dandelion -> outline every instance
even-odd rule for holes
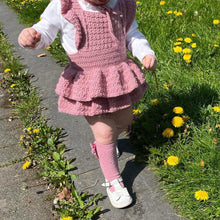
[[[205,163],[202,159],[200,162],[200,166],[204,167],[205,165]]]
[[[182,52],[182,47],[178,46],[174,47],[173,49],[175,53],[179,53]]]
[[[185,48],[181,51],[185,54],[190,54],[191,53],[191,49],[189,48]]]
[[[173,126],[177,128],[180,127],[184,124],[184,122],[182,118],[183,117],[175,116],[172,120],[172,122]]]
[[[33,133],[39,133],[39,129],[33,129]]]
[[[171,9],[170,11],[167,12],[168,15],[173,13]]]
[[[187,64],[191,63],[191,60],[185,60]]]
[[[172,166],[176,166],[179,162],[179,158],[176,156],[169,156],[167,160],[168,165]]]
[[[27,169],[31,166],[31,162],[32,161],[28,160],[23,164],[23,167],[22,165],[23,170]]]
[[[218,141],[216,137],[213,138],[213,143],[216,144],[218,143]]]
[[[183,38],[179,38],[175,41],[183,41]]]
[[[197,46],[197,44],[196,43],[192,43],[191,46],[192,48],[196,48]]]
[[[194,33],[190,36],[195,37],[196,37],[196,35]]]
[[[20,135],[20,140],[23,140],[25,137],[25,135]]]
[[[62,217],[61,220],[72,220],[74,219],[70,216],[66,217]]]
[[[28,126],[27,131],[31,131],[31,129],[33,128],[29,127]]]
[[[52,47],[48,46],[47,45],[46,50],[48,50]]]
[[[192,41],[192,39],[190,38],[186,38],[183,40],[187,43],[191,43]]]
[[[28,147],[29,151],[33,151],[33,147],[30,146]]]
[[[177,14],[177,11],[174,11],[174,14]]]
[[[220,112],[220,107],[218,106],[214,106],[212,109],[216,112]]]
[[[10,86],[11,88],[15,87],[15,84],[13,84]]]
[[[140,114],[142,111],[139,109],[134,109],[133,112],[134,115]]]
[[[188,131],[186,127],[184,130],[185,135],[186,134],[187,134]]]
[[[175,41],[174,46],[178,46],[182,44],[181,42],[176,42]]]
[[[12,70],[10,68],[6,68],[4,71],[4,73],[10,72]]]
[[[179,107],[174,107],[173,110],[174,113],[178,114],[182,114],[183,112],[183,108],[178,106]]]
[[[191,54],[186,53],[185,55],[184,53],[183,59],[186,61],[191,59]]]
[[[194,193],[196,194],[194,195],[196,199],[197,200],[203,200],[204,201],[209,199],[208,193],[205,191],[200,190]]]
[[[220,22],[218,19],[214,19],[216,20],[213,20],[213,24],[216,25],[218,25]]]
[[[214,44],[214,48],[215,46],[216,48],[220,46],[218,44]]]
[[[159,104],[158,103],[158,100],[157,99],[153,99],[151,102],[155,105]]]
[[[180,16],[184,13],[181,12],[178,12],[177,11],[176,16]]]
[[[160,5],[164,5],[165,3],[165,1],[160,1]]]
[[[169,138],[173,137],[174,133],[173,129],[169,128],[166,128],[162,133],[163,137]]]
[[[168,90],[169,90],[169,88],[167,84],[164,84],[165,89]]]

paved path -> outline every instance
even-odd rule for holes
[[[56,127],[63,127],[67,135],[65,143],[69,150],[65,155],[70,158],[76,158],[74,164],[78,169],[75,171],[79,176],[76,182],[77,190],[85,190],[94,193],[100,192],[106,195],[104,188],[100,186],[104,179],[97,161],[90,151],[89,143],[93,140],[92,134],[83,117],[69,115],[57,112],[57,96],[54,91],[59,76],[63,69],[55,61],[50,55],[42,58],[36,56],[46,50],[37,50],[22,49],[17,42],[17,37],[24,26],[18,23],[15,13],[7,7],[4,3],[0,2],[0,21],[3,25],[3,32],[8,35],[8,41],[15,45],[16,55],[21,57],[21,62],[26,65],[30,72],[35,76],[32,81],[33,85],[37,87],[42,97],[42,105],[48,109],[43,112],[49,119],[48,123]],[[176,213],[163,197],[163,193],[160,189],[156,178],[148,167],[141,166],[134,162],[134,157],[128,140],[122,138],[119,143],[119,149],[122,154],[119,160],[120,167],[124,181],[128,184],[128,188],[134,199],[134,203],[129,208],[123,209],[116,209],[112,208],[107,198],[99,203],[103,208],[104,213],[99,219],[112,220],[118,219],[125,220],[133,219],[144,220],[175,220],[179,219]],[[23,220],[24,218],[18,216],[17,220]],[[39,220],[47,220],[48,218],[39,218]]]

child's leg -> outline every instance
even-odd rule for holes
[[[111,202],[114,207],[119,208],[125,207],[132,203],[132,199],[124,186],[121,177],[120,179],[120,174],[118,166],[118,160],[116,150],[116,141],[118,136],[128,124],[131,120],[125,116],[130,116],[130,109],[125,109],[127,110],[123,110],[110,114],[106,114],[95,116],[90,116],[86,118],[93,132],[96,141],[95,146],[100,165],[103,173],[108,182],[112,182],[107,188],[107,192]]]
[[[106,114],[95,116],[86,117],[87,120],[93,132],[96,142],[95,147],[98,155],[101,168],[106,179],[109,181],[119,178],[120,175],[118,167],[118,161],[116,151],[116,141],[119,134],[131,123],[132,119],[132,112],[131,107],[123,110],[118,111],[111,114]]]

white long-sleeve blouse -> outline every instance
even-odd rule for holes
[[[35,29],[35,30],[41,33],[41,39],[36,46],[35,49],[40,49],[44,48],[48,46],[53,42],[56,37],[58,32],[60,31],[61,43],[64,49],[68,54],[72,54],[77,52],[75,44],[75,30],[74,25],[64,18],[61,13],[61,4],[60,0],[52,0],[47,7],[41,16],[41,20],[31,27]],[[137,30],[138,26],[136,21],[134,21],[126,35],[126,44],[129,51],[131,51],[132,55],[137,58],[141,61],[147,55],[155,55],[154,51],[151,48],[147,40],[143,34]],[[84,0],[77,0],[81,6],[83,10],[91,11],[95,13],[100,13],[99,9],[93,6]],[[107,6],[113,8],[116,4],[118,0],[110,0],[107,4]]]

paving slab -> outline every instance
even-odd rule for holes
[[[78,190],[87,191],[92,194],[99,193],[106,195],[104,188],[100,186],[104,179],[97,161],[90,151],[89,143],[93,140],[93,136],[89,127],[83,117],[65,114],[57,112],[57,96],[54,91],[59,77],[63,69],[50,55],[47,50],[33,50],[21,48],[17,43],[17,39],[20,32],[25,26],[18,23],[17,15],[2,2],[0,2],[0,21],[3,25],[3,31],[8,37],[8,41],[15,45],[15,55],[21,57],[21,61],[29,70],[30,74],[34,75],[32,82],[39,92],[42,97],[42,106],[47,108],[43,111],[43,115],[48,116],[48,124],[57,127],[63,128],[66,135],[64,142],[68,150],[65,155],[69,158],[75,158],[74,165],[78,168],[74,172],[79,175],[76,181],[76,186]],[[98,204],[103,207],[103,213],[99,218],[108,220],[117,219],[161,220],[176,220],[180,219],[174,209],[168,204],[167,200],[163,198],[164,194],[161,190],[157,180],[152,171],[146,166],[142,166],[134,161],[134,154],[127,138],[123,137],[119,142],[119,149],[121,152],[121,156],[119,160],[120,168],[125,182],[128,186],[128,188],[132,195],[134,200],[133,204],[129,207],[124,209],[113,209],[106,197]],[[36,56],[41,53],[46,53],[48,56],[39,58]]]

